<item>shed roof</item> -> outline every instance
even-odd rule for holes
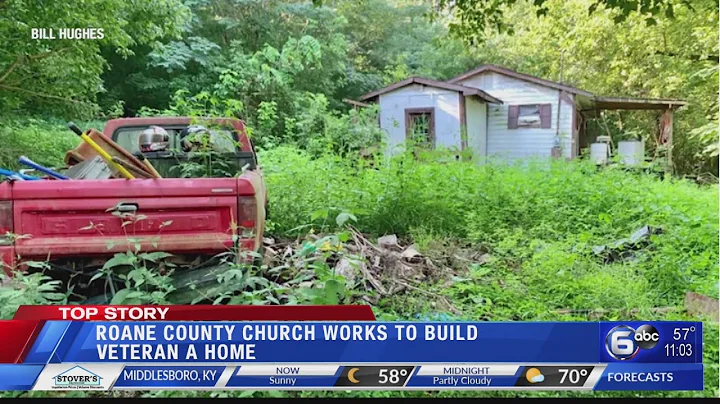
[[[590,92],[560,83],[517,72],[507,68],[490,64],[486,64],[448,80],[448,83],[456,83],[472,76],[488,71],[494,72],[537,84],[543,86],[587,97],[592,105],[590,110],[659,110],[677,108],[688,104],[686,101],[678,99],[659,99],[643,98],[621,97],[609,97],[597,96]]]
[[[362,101],[370,100],[381,95],[398,89],[412,84],[416,84],[459,92],[466,96],[477,96],[487,102],[497,104],[502,104],[502,101],[490,95],[484,91],[476,88],[470,87],[419,77],[412,77],[407,79],[397,82],[378,90],[366,94],[358,98]]]
[[[522,73],[517,72],[507,68],[490,64],[485,64],[451,79],[447,81],[454,84],[462,80],[487,71],[490,71],[516,78],[522,80],[534,83],[539,85],[564,91],[574,94],[578,94],[590,97],[594,95],[587,91],[549,80],[542,79],[537,77]]]

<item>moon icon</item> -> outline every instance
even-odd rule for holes
[[[356,377],[355,379],[355,374],[358,370],[359,372],[359,368],[353,368],[349,370],[347,376],[349,381],[355,384],[359,383],[360,382]]]

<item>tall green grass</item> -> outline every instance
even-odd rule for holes
[[[13,169],[23,168],[17,162],[19,157],[23,155],[40,164],[50,167],[63,167],[65,154],[69,150],[75,148],[81,140],[66,127],[67,122],[57,119],[31,118],[27,117],[17,118],[0,117],[0,168]],[[85,121],[76,123],[84,129],[91,127],[102,131],[104,123],[100,121]]]
[[[421,163],[406,156],[377,162],[373,168],[332,156],[315,159],[294,148],[279,148],[262,153],[260,159],[268,184],[272,232],[278,235],[293,235],[301,224],[332,227],[334,214],[343,211],[355,214],[359,230],[376,235],[394,233],[421,246],[421,252],[453,254],[441,246],[461,246],[469,251],[490,252],[488,261],[471,263],[464,270],[437,265],[452,282],[425,286],[427,291],[446,296],[466,320],[583,321],[594,319],[582,310],[602,310],[603,320],[704,320],[683,314],[683,297],[688,290],[718,296],[718,188],[675,179],[659,179],[657,175],[609,168],[600,169],[589,163],[536,161],[513,164],[494,162],[480,166],[469,162]],[[633,261],[605,263],[591,251],[593,246],[611,244],[630,235],[644,224],[662,228],[664,233],[652,236],[650,246],[637,252]],[[386,320],[414,318],[417,313],[446,311],[425,295],[410,294],[382,300],[376,315]],[[706,392],[696,393],[668,393],[672,396],[717,396],[718,364],[718,325],[706,322],[705,336]],[[669,395],[664,393],[638,393],[642,396]],[[669,312],[654,309],[676,307]]]
[[[614,270],[647,280],[658,292],[655,303],[673,301],[678,293],[691,289],[710,294],[717,294],[718,220],[718,195],[715,187],[701,187],[687,181],[663,180],[652,174],[634,173],[616,169],[599,169],[590,164],[540,161],[512,165],[495,163],[480,166],[469,162],[419,163],[405,156],[376,164],[374,168],[359,168],[355,163],[332,156],[314,159],[302,152],[288,148],[277,148],[259,156],[268,182],[272,226],[277,233],[287,233],[300,224],[314,222],[318,225],[329,220],[316,212],[346,211],[357,215],[360,230],[378,235],[393,233],[412,239],[425,234],[463,239],[473,243],[491,245],[498,255],[513,255],[520,259],[517,264],[538,266],[542,262],[570,261],[562,264],[564,271],[554,276],[580,277],[585,271],[579,262],[594,262],[587,256],[592,246],[608,244],[631,235],[633,231],[644,225],[662,227],[665,233],[653,237],[653,247],[636,261]],[[623,268],[636,265],[635,272]]]

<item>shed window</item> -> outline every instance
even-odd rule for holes
[[[417,146],[425,148],[434,148],[435,138],[434,108],[414,108],[405,110],[406,132],[407,140]]]
[[[508,129],[525,128],[551,128],[551,104],[528,104],[524,105],[510,105],[508,111]]]

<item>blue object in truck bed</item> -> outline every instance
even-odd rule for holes
[[[27,175],[9,170],[0,168],[0,175],[5,176],[11,178],[15,177],[20,178],[24,180],[40,180],[41,178],[36,177]]]

